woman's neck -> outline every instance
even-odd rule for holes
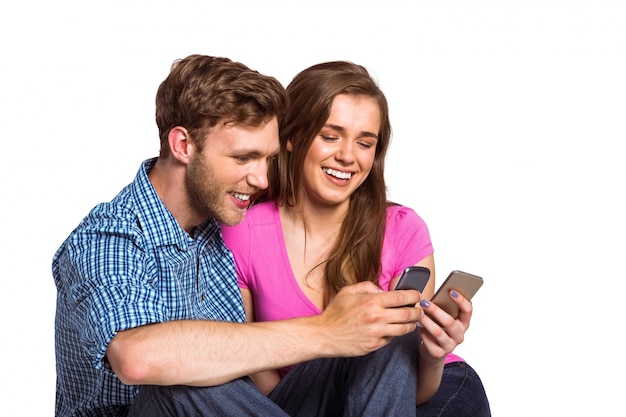
[[[338,210],[323,210],[305,206],[291,207],[284,205],[280,207],[280,215],[287,252],[293,273],[301,289],[313,303],[321,309],[326,305],[331,296],[328,283],[324,273],[324,265],[337,240],[345,213]]]

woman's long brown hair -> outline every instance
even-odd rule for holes
[[[256,201],[276,200],[278,204],[297,205],[303,183],[303,164],[309,147],[328,119],[334,98],[339,94],[373,97],[379,105],[381,123],[373,166],[369,175],[364,182],[351,196],[349,209],[343,221],[338,238],[325,263],[325,276],[331,288],[336,292],[344,286],[360,281],[371,281],[377,284],[381,269],[382,247],[386,220],[387,192],[384,177],[384,162],[391,135],[391,129],[386,98],[367,70],[362,66],[347,61],[335,61],[318,64],[308,68],[298,74],[287,87],[290,104],[288,112],[279,125],[281,150],[278,156],[269,166],[269,189]],[[287,151],[286,145],[289,140],[292,145],[292,152]]]

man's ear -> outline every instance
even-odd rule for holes
[[[171,153],[174,158],[186,164],[189,159],[189,155],[191,144],[189,140],[189,136],[188,132],[185,128],[180,126],[176,126],[169,131],[168,137],[168,141]]]

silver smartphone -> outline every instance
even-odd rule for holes
[[[459,310],[457,305],[450,297],[449,291],[455,290],[469,300],[473,297],[482,285],[483,281],[482,277],[461,271],[456,270],[451,272],[443,283],[430,300],[454,318],[457,318],[459,314]]]

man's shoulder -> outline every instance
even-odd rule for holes
[[[87,234],[98,233],[127,235],[134,235],[138,236],[149,234],[154,230],[169,228],[168,224],[171,220],[167,210],[162,205],[147,176],[147,169],[151,160],[143,162],[134,180],[122,188],[111,200],[97,203],[80,222],[72,234],[75,235],[82,232]]]

